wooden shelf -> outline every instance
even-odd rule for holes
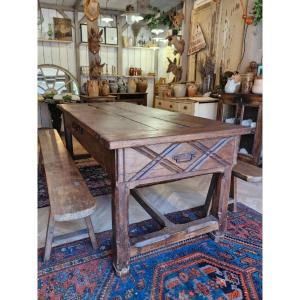
[[[156,50],[160,48],[158,47],[145,47],[133,46],[131,47],[123,47],[123,49],[141,49],[152,50]]]
[[[38,39],[38,42],[43,42],[58,43],[64,43],[66,44],[73,43],[73,41],[57,40],[42,39]]]
[[[120,46],[118,45],[114,45],[104,44],[100,44],[100,49],[102,47],[113,48],[117,48]],[[80,45],[83,45],[88,46],[88,43],[85,43],[81,42]]]

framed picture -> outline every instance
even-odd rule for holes
[[[88,38],[87,25],[85,24],[81,24],[80,26],[81,42],[84,43],[88,43]],[[99,25],[99,30],[100,32],[103,28],[103,32],[101,36],[100,42],[101,44],[105,44],[106,40],[105,35],[105,28],[100,26]]]
[[[103,27],[99,26],[99,33],[102,29],[103,31],[103,32],[100,39],[100,43],[102,44],[106,44],[106,36],[105,27]]]
[[[72,41],[72,26],[71,19],[61,18],[55,18],[55,17],[53,18],[54,24],[54,38],[58,40],[71,41]]]
[[[117,27],[105,27],[105,32],[106,44],[111,45],[118,45],[118,31]]]

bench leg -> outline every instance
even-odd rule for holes
[[[237,179],[236,177],[232,175],[231,178],[230,193],[230,197],[234,200],[233,203],[233,212],[237,212]]]
[[[88,230],[90,239],[92,244],[94,250],[95,248],[95,251],[98,247],[97,241],[96,238],[93,227],[91,219],[91,217],[86,217],[85,220]]]
[[[54,233],[54,228],[55,222],[53,217],[51,211],[50,211],[48,223],[47,232],[46,241],[44,257],[44,262],[48,261],[50,257],[52,244]]]

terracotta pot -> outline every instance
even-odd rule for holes
[[[110,92],[110,88],[108,83],[105,79],[102,83],[102,95],[104,96],[108,96]]]
[[[137,89],[137,85],[134,79],[129,79],[128,82],[128,93],[135,93]]]
[[[143,93],[145,93],[146,92],[148,87],[148,83],[146,79],[142,78],[141,77],[138,81],[137,86],[137,91]]]
[[[99,87],[99,83],[98,80],[88,80],[87,82],[87,86],[88,96],[93,97],[98,97],[99,95],[99,91],[100,91]]]
[[[197,93],[198,89],[198,87],[195,83],[191,83],[188,85],[187,92],[188,97],[195,97]]]
[[[173,87],[175,95],[175,97],[180,98],[185,97],[186,95],[186,85],[184,84],[174,84]]]

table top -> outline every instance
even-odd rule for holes
[[[141,106],[135,104],[118,102],[114,103],[108,103],[86,104],[63,104],[58,106],[62,111],[69,114],[84,128],[99,139],[108,149],[114,149],[164,143],[177,142],[223,137],[236,136],[249,133],[251,129],[241,126],[228,124],[213,120],[201,118],[175,112],[166,111],[149,107]]]

